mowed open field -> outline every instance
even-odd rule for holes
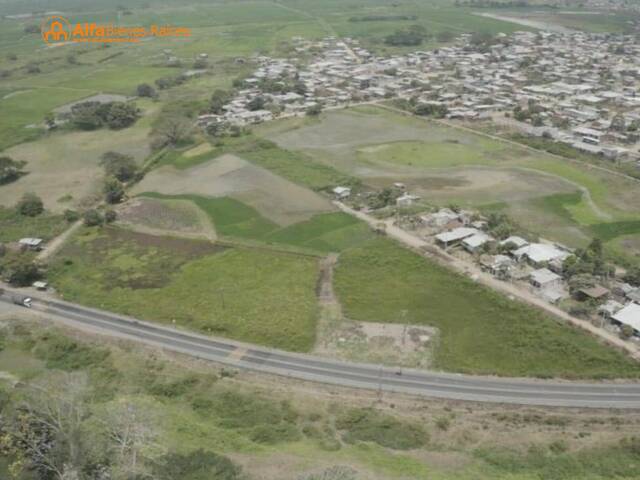
[[[606,241],[611,252],[621,254],[614,239],[621,235],[640,235],[640,183],[593,169],[587,164],[573,163],[485,137],[420,119],[408,117],[371,106],[324,114],[321,121],[314,124],[297,125],[295,120],[261,126],[257,133],[275,142],[282,148],[300,152],[347,174],[359,177],[369,186],[384,187],[398,181],[405,182],[411,191],[436,204],[458,203],[471,208],[501,210],[509,214],[525,228],[573,246],[582,246],[594,235]],[[630,261],[640,250],[625,252],[624,257]]]
[[[209,242],[148,235],[115,228],[101,230],[84,229],[60,252],[51,268],[49,279],[65,299],[153,321],[179,325],[193,330],[295,351],[307,351],[313,346],[317,312],[315,290],[318,273],[318,260],[314,258],[242,248],[232,248],[217,246]]]

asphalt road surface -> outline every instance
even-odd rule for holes
[[[199,335],[65,302],[40,299],[33,297],[33,311],[43,313],[53,321],[87,331],[139,342],[233,367],[320,383],[385,392],[394,392],[438,398],[511,404],[595,408],[640,408],[640,383],[582,383],[498,378],[451,374],[359,364],[265,348],[224,339]],[[0,310],[12,303],[12,294],[6,293],[0,296]]]

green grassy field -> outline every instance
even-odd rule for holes
[[[48,240],[62,233],[68,226],[61,215],[51,215],[46,213],[35,217],[28,217],[20,215],[12,208],[8,208],[0,207],[0,242],[11,242],[19,240],[26,237],[34,237]]]
[[[242,248],[222,248],[203,241],[157,237],[110,228],[101,231],[84,230],[63,248],[50,270],[48,278],[65,299],[154,321],[177,324],[194,330],[295,351],[308,351],[314,343],[317,310],[315,292],[318,270],[317,259]]]
[[[359,244],[373,237],[373,235],[367,225],[347,214],[338,212],[315,215],[310,220],[294,224],[287,227],[280,227],[264,218],[254,209],[238,201],[228,197],[212,198],[193,195],[167,196],[151,193],[145,193],[141,195],[153,198],[167,198],[184,199],[192,201],[209,216],[218,234],[226,237],[257,241],[277,245],[285,245],[304,248],[321,253],[337,252]]]
[[[382,188],[398,181],[406,183],[409,189],[431,203],[444,205],[455,203],[474,209],[488,205],[502,204],[502,209],[528,230],[574,247],[584,246],[594,235],[606,242],[609,253],[623,263],[637,263],[640,250],[620,248],[618,238],[623,235],[640,235],[640,191],[635,182],[592,168],[587,162],[562,160],[546,154],[418,118],[409,117],[377,107],[368,106],[324,114],[318,122],[310,123],[289,120],[259,127],[256,133],[277,143],[281,148],[302,154],[351,176],[357,176],[367,185]]]
[[[404,250],[389,240],[375,240],[362,246],[343,253],[340,258],[335,278],[336,291],[343,305],[347,317],[355,320],[414,324],[438,327],[441,336],[434,356],[435,366],[444,370],[478,374],[495,374],[509,376],[526,376],[578,378],[640,377],[640,366],[620,353],[600,344],[594,339],[579,331],[558,323],[541,312],[506,298],[464,277],[455,274],[411,252]]]

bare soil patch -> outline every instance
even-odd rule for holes
[[[176,235],[188,237],[202,237],[212,240],[216,240],[216,232],[207,215],[191,202],[187,200],[168,200],[142,197],[138,197],[129,201],[118,209],[118,225],[144,233],[159,235]]]

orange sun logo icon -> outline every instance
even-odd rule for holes
[[[55,43],[66,42],[70,40],[71,32],[71,25],[69,21],[63,17],[59,16],[51,16],[42,22],[41,29],[43,40],[47,43]]]

